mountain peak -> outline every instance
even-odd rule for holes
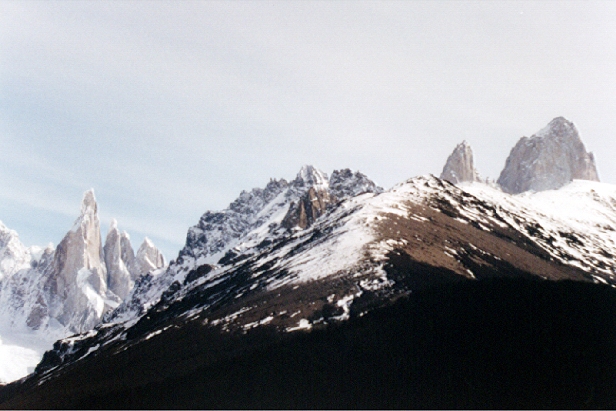
[[[145,237],[143,242],[139,248],[136,254],[136,261],[139,268],[142,274],[146,274],[152,271],[165,266],[166,265],[164,257],[160,251],[153,243],[148,237]]]
[[[449,156],[441,174],[440,178],[455,184],[468,181],[478,181],[478,174],[474,167],[474,163],[472,149],[465,139],[462,143],[458,144],[450,156]]]
[[[294,182],[296,185],[305,186],[326,186],[328,183],[328,175],[320,170],[316,168],[311,165],[303,165],[300,170]]]
[[[585,147],[574,124],[563,117],[556,117],[545,127],[529,138],[525,137],[521,138],[512,150],[497,182],[506,191],[510,193],[520,193],[526,191],[540,191],[557,189],[567,184],[574,179],[599,181],[594,157],[592,153],[587,152]]]
[[[545,137],[550,138],[571,139],[580,140],[579,134],[573,122],[571,122],[563,117],[556,117],[545,127],[533,136],[533,138],[543,138]]]
[[[555,117],[549,124],[574,124],[565,118],[566,117],[561,116],[557,116],[559,117]]]
[[[97,213],[97,206],[96,199],[94,194],[94,190],[95,189],[91,188],[84,193],[82,203],[81,210],[81,214],[83,215],[91,213]]]

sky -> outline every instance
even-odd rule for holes
[[[594,151],[601,180],[615,185],[616,124],[616,2],[416,1],[387,2],[253,1],[134,1],[0,1],[0,221],[18,232],[24,245],[58,244],[78,216],[83,192],[94,187],[104,236],[113,217],[121,229],[129,232],[135,249],[147,235],[170,260],[177,256],[188,230],[206,210],[222,210],[243,191],[265,186],[270,178],[293,179],[303,164],[311,164],[327,173],[344,168],[360,170],[386,189],[413,176],[439,173],[455,145],[466,139],[473,148],[476,167],[482,176],[497,179],[511,149],[521,136],[530,136],[560,115],[575,123],[588,150]]]

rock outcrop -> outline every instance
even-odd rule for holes
[[[379,193],[384,191],[361,172],[354,172],[349,169],[335,170],[329,179],[327,174],[311,166],[307,165],[302,167],[295,180],[291,181],[291,187],[300,190],[308,187],[308,190],[302,193],[297,201],[292,201],[288,211],[281,225],[287,229],[298,228],[303,230],[310,226],[317,219],[326,212],[328,208],[339,200],[368,192],[373,193]]]
[[[474,165],[472,149],[465,140],[461,144],[457,145],[451,155],[449,156],[441,174],[440,178],[448,181],[454,184],[465,182],[479,181],[479,177]]]
[[[164,257],[158,248],[146,237],[136,253],[135,263],[136,269],[133,278],[133,282],[139,276],[147,274],[151,271],[161,268],[165,266],[165,261]]]
[[[347,168],[346,169],[334,170],[329,180],[329,187],[330,191],[335,197],[340,199],[350,197],[369,192],[372,193],[379,193],[384,192],[382,188],[378,186],[364,174],[358,171],[353,171]]]
[[[288,229],[295,228],[304,229],[311,225],[319,217],[324,213],[330,205],[336,201],[336,197],[330,194],[329,190],[322,188],[310,187],[306,193],[300,197],[297,203],[292,202],[289,210],[282,223],[282,226]]]
[[[130,238],[126,232],[120,232],[117,227],[117,222],[114,218],[111,223],[106,239],[104,249],[104,255],[107,272],[107,283],[108,289],[118,296],[122,300],[126,297],[134,285],[134,281],[138,274],[138,270],[136,266],[135,257],[130,241]]]
[[[575,179],[599,181],[599,179],[593,154],[586,151],[585,147],[574,124],[562,117],[554,118],[544,129],[531,137],[522,137],[512,150],[500,175],[498,183],[504,191],[515,194],[527,191],[542,191],[560,188]]]

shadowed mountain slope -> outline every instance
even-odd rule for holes
[[[0,403],[3,408],[92,408],[97,409],[138,408],[249,408],[253,409],[282,408],[356,408],[379,409],[404,408],[526,408],[547,409],[570,408],[613,408],[616,404],[613,393],[616,388],[616,359],[612,348],[616,342],[616,290],[608,286],[568,281],[559,282],[496,278],[438,286],[403,297],[391,306],[342,323],[333,324],[308,333],[281,334],[266,326],[243,333],[217,333],[193,323],[173,326],[169,332],[154,336],[140,346],[115,353],[108,348],[65,369],[60,376],[40,386],[35,380],[0,390]],[[425,275],[433,274],[428,267]]]

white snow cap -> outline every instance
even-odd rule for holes
[[[311,165],[303,165],[296,177],[296,181],[303,181],[307,185],[328,185],[328,178],[327,174],[317,169]]]
[[[5,238],[14,237],[18,237],[18,235],[16,231],[9,228],[1,221],[0,222],[0,234],[4,235],[1,237],[7,237]]]
[[[116,230],[117,228],[117,220],[114,218],[112,218],[110,224],[110,231],[112,230]]]

